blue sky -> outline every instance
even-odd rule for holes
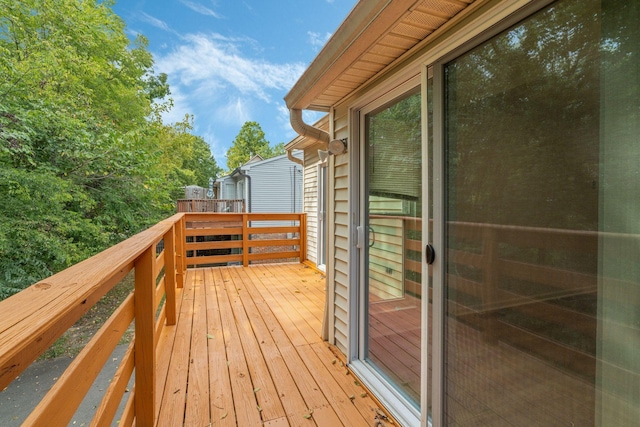
[[[226,168],[225,154],[244,122],[255,121],[260,124],[271,144],[288,142],[296,136],[289,124],[289,116],[283,98],[302,73],[355,5],[356,0],[119,0],[112,9],[126,22],[128,34],[133,37],[140,32],[149,39],[149,50],[154,56],[156,73],[168,73],[174,107],[164,118],[168,123],[180,120],[188,113],[194,116],[194,133],[203,137],[209,144],[219,166]],[[305,120],[312,122],[322,115],[305,115]]]

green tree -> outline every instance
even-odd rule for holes
[[[152,56],[147,50],[147,40],[139,35],[132,44],[126,35],[123,21],[112,12],[110,1],[84,0],[0,0],[0,199],[0,299],[136,233],[175,211],[175,197],[181,186],[206,179],[218,169],[206,143],[193,134],[190,119],[169,126],[162,123],[161,113],[171,108],[171,100],[163,101],[170,93],[166,74],[154,75]]]
[[[280,155],[285,154],[285,147],[284,149],[285,143],[281,142],[270,148],[270,157],[274,157]]]
[[[157,156],[154,163],[158,175],[162,176],[162,184],[167,191],[170,198],[164,201],[172,206],[175,200],[182,197],[182,187],[195,184],[206,187],[210,177],[216,178],[222,172],[211,153],[209,146],[201,137],[191,134],[193,128],[192,117],[187,115],[183,120],[170,126],[156,121],[148,137],[150,148],[154,150]]]
[[[183,168],[191,170],[194,172],[195,178],[194,184],[204,187],[208,187],[209,178],[216,178],[222,175],[223,170],[218,165],[210,150],[209,146],[204,139],[198,136],[194,136],[191,156],[183,161]]]
[[[270,158],[280,154],[284,154],[284,143],[277,144],[275,147],[271,147],[269,141],[266,140],[265,135],[261,127],[257,122],[250,121],[244,123],[230,148],[227,152],[227,166],[230,172],[248,161],[252,155],[259,155],[264,159]]]

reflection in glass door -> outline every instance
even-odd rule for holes
[[[421,96],[415,92],[365,115],[364,125],[365,145],[365,175],[366,189],[365,204],[366,214],[364,231],[365,273],[365,315],[363,320],[365,333],[363,357],[381,377],[416,409],[420,408],[421,366],[421,233],[422,225],[421,166]]]
[[[441,67],[443,122],[444,192],[442,196],[444,215],[444,245],[442,322],[444,359],[441,386],[444,425],[592,425],[633,426],[640,420],[640,326],[638,308],[640,301],[640,172],[639,68],[640,34],[637,29],[640,3],[591,0],[558,1]]]

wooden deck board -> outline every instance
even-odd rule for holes
[[[306,345],[306,341],[300,332],[285,315],[284,311],[269,292],[264,288],[260,294],[261,282],[258,278],[260,272],[252,269],[247,269],[248,277],[254,276],[255,280],[249,286],[254,288],[255,294],[259,294],[263,297],[266,308],[261,311],[268,325],[275,325],[270,327],[270,331],[274,340],[278,346],[297,387],[298,392],[305,402],[306,410],[302,413],[288,414],[288,416],[305,420],[314,419],[317,425],[326,426],[341,425],[339,418],[331,407],[330,402],[325,395],[321,392],[313,373],[308,370],[297,349]],[[291,345],[297,341],[298,345]],[[288,399],[284,395],[282,399]]]
[[[245,355],[242,347],[238,330],[226,289],[234,285],[223,273],[220,268],[214,272],[215,280],[224,283],[224,285],[215,287],[221,314],[223,332],[227,354],[227,362],[236,416],[238,424],[248,426],[261,425],[262,421],[253,389]]]
[[[259,298],[255,301],[248,292],[243,292],[240,296],[247,311],[253,329],[262,339],[259,344],[273,378],[274,384],[282,400],[282,404],[286,413],[286,417],[265,422],[265,425],[286,425],[299,426],[308,425],[308,421],[302,416],[307,412],[308,408],[301,394],[282,354],[269,329],[268,323],[273,326],[272,319],[268,317],[269,310],[263,299]]]
[[[266,270],[268,272],[261,277],[262,289],[270,294],[272,302],[280,307],[277,314],[281,323],[290,323],[294,325],[300,335],[303,339],[299,344],[307,343],[308,344],[321,340],[319,333],[321,325],[318,325],[309,314],[309,310],[298,301],[283,283],[282,277],[273,275],[268,266]],[[297,333],[292,329],[292,334]]]
[[[176,329],[174,341],[172,347],[172,353],[169,368],[158,419],[160,424],[173,425],[181,424],[184,418],[184,404],[187,390],[189,351],[191,337],[193,313],[194,292],[193,288],[194,278],[192,273],[191,279],[185,286],[182,297],[181,309],[179,313],[179,320],[175,328]]]
[[[169,365],[171,360],[173,345],[175,341],[176,329],[175,327],[168,328],[164,327],[160,335],[158,341],[158,349],[161,350],[157,352],[157,368],[158,372],[163,373],[169,372]],[[156,384],[156,402],[155,406],[158,410],[161,406],[164,392],[166,389],[167,374],[163,375],[159,375]],[[176,296],[176,313],[180,313],[183,297],[184,288],[177,289]]]
[[[212,424],[220,426],[236,426],[235,412],[233,408],[233,399],[230,392],[231,386],[227,362],[226,349],[216,288],[224,286],[222,282],[214,283],[214,273],[212,269],[206,269],[205,274],[207,282],[211,284],[206,289],[208,354],[209,369],[210,411]]]
[[[193,331],[191,335],[191,346],[189,360],[189,369],[188,384],[185,414],[185,425],[196,426],[206,426],[210,421],[209,389],[208,374],[208,358],[204,356],[207,351],[207,337],[206,330],[207,320],[204,270],[195,271],[193,318]]]
[[[282,418],[285,414],[273,381],[271,379],[270,373],[255,335],[250,321],[248,317],[240,295],[247,292],[243,289],[236,290],[227,285],[227,292],[232,305],[234,315],[240,336],[243,350],[248,360],[248,366],[251,377],[253,388],[263,420],[267,421]],[[224,270],[235,286],[244,286],[243,282],[238,275],[238,268]]]
[[[177,325],[165,327],[160,338],[158,369],[168,369],[168,373],[158,381],[164,388],[157,398],[158,425],[291,426],[371,426],[377,406],[342,365],[320,337],[325,280],[317,271],[298,264],[272,264],[246,267],[220,267],[189,270],[179,304]]]

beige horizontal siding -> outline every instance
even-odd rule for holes
[[[317,237],[318,215],[318,166],[319,160],[316,149],[305,150],[304,169],[304,211],[307,215],[307,259],[317,265]]]
[[[335,342],[336,346],[345,352],[348,347],[348,310],[349,268],[349,206],[348,202],[349,192],[349,154],[343,154],[334,158],[334,228],[334,246],[333,259],[335,290],[334,326]],[[343,135],[336,132],[336,137],[347,137]],[[341,132],[346,130],[346,120]]]

